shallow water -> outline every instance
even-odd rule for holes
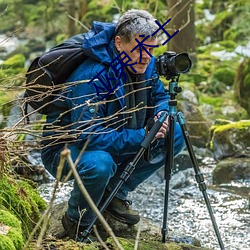
[[[230,183],[217,186],[211,185],[211,174],[215,165],[212,159],[207,158],[203,161],[201,169],[204,176],[207,187],[207,192],[220,233],[226,250],[250,250],[250,205],[249,201],[250,185],[250,180],[240,181]],[[168,211],[168,224],[169,232],[175,235],[195,237],[201,241],[202,246],[217,250],[220,249],[216,236],[214,232],[211,220],[205,204],[203,196],[198,187],[194,177],[194,170],[190,168],[173,175],[170,184],[170,189]],[[140,215],[149,219],[161,228],[164,208],[164,202],[165,182],[160,176],[158,173],[139,186],[136,192],[131,193],[129,198],[133,201],[133,208],[138,210]],[[60,187],[56,198],[56,203],[67,200],[70,194],[72,183],[67,183]],[[51,196],[51,191],[53,188],[53,183],[48,183],[40,186],[41,195],[48,201]]]

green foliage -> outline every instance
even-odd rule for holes
[[[24,55],[20,54],[17,54],[12,56],[6,60],[1,65],[0,82],[1,85],[4,85],[9,77],[11,77],[11,81],[7,81],[8,85],[18,85],[22,84],[23,80],[21,74],[19,78],[18,74],[25,72],[24,63],[25,65],[25,59]],[[16,76],[15,78],[12,76]]]
[[[229,41],[222,41],[203,46],[198,48],[198,63],[195,68],[190,71],[189,76],[193,79],[195,83],[198,87],[201,92],[214,95],[217,95],[225,92],[228,86],[232,86],[234,82],[237,67],[238,67],[240,57],[233,53],[229,53],[233,51],[236,46],[235,42]],[[215,51],[218,51],[218,56],[215,56]],[[229,54],[228,59],[223,56]]]
[[[226,40],[232,40],[238,44],[245,45],[249,40],[250,34],[250,30],[247,24],[250,23],[250,14],[249,16],[250,8],[250,2],[246,0],[242,0],[236,1],[233,0],[225,1],[218,0],[214,1],[206,0],[201,4],[196,7],[203,10],[207,9],[213,14],[215,14],[215,18],[213,21],[199,22],[197,25],[197,36],[198,42],[205,42],[206,37],[210,37],[212,42]],[[202,12],[200,10],[197,15],[202,16]]]
[[[226,11],[219,12],[216,16],[214,21],[212,22],[211,23],[209,28],[211,36],[212,41],[218,41],[223,40],[223,37],[224,31],[230,28],[231,24],[233,20],[233,14],[231,11],[225,10]]]
[[[19,68],[23,68],[25,63],[25,59],[24,55],[20,54],[16,54],[4,61],[3,65],[2,63],[2,68],[3,70],[8,69],[14,67]]]

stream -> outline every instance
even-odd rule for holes
[[[250,250],[250,202],[249,198],[250,188],[250,180],[234,181],[228,184],[212,185],[212,171],[216,164],[212,158],[208,157],[203,159],[200,167],[204,177],[207,188],[207,192],[220,233],[226,250]],[[173,174],[170,183],[170,188],[168,208],[168,224],[169,232],[178,237],[193,237],[199,240],[202,246],[216,250],[220,249],[217,238],[214,232],[212,224],[202,193],[197,186],[193,168],[188,168]],[[162,221],[164,210],[165,181],[162,177],[162,170],[152,176],[137,188],[136,192],[131,193],[129,197],[133,202],[132,208],[138,210],[141,216],[146,218],[159,227],[159,233],[162,226]],[[59,203],[68,199],[72,186],[72,182],[68,182],[61,187],[57,194],[55,203]],[[49,201],[54,182],[43,184],[39,187],[42,197],[47,201]]]

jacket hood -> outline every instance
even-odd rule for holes
[[[115,32],[115,24],[111,23],[107,23],[94,21],[91,30],[85,34],[85,38],[82,45],[85,53],[88,56],[94,60],[105,64],[109,64],[112,60],[112,57],[113,59],[115,54],[114,46],[114,42],[113,40]]]

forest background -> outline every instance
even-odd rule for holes
[[[189,74],[181,77],[180,81],[189,83],[191,89],[195,89],[201,108],[205,109],[212,105],[212,111],[206,114],[208,119],[225,118],[235,121],[249,118],[250,112],[250,105],[248,99],[250,88],[249,44],[250,30],[249,26],[250,20],[250,3],[246,0],[235,1],[231,0],[226,1],[214,0],[195,1],[153,0],[133,1],[93,0],[89,1],[83,0],[45,0],[41,1],[23,0],[0,0],[1,25],[0,32],[4,37],[0,42],[0,61],[1,65],[0,78],[0,101],[1,105],[14,98],[22,88],[16,88],[24,85],[25,79],[25,73],[30,62],[38,55],[71,36],[79,33],[83,33],[90,29],[93,21],[116,22],[117,18],[126,10],[133,8],[149,10],[162,25],[168,18],[172,19],[165,28],[171,35],[179,28],[179,33],[164,46],[160,46],[155,51],[155,57],[168,50],[178,52],[188,52],[193,61],[193,66]],[[5,120],[10,110],[11,105],[2,105],[1,110],[2,115],[1,128],[6,125]],[[5,46],[8,42],[17,38],[20,42],[11,52]],[[234,107],[224,112],[220,109],[226,106]],[[165,41],[164,36],[160,36],[160,40]]]

